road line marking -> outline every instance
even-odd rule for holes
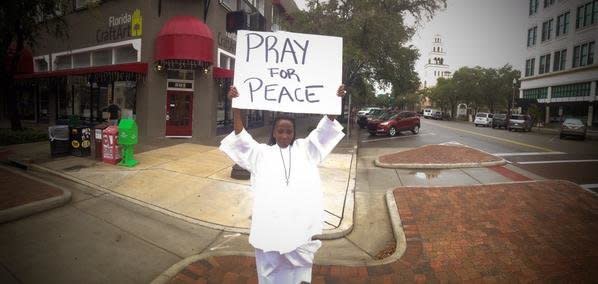
[[[399,136],[383,138],[377,139],[367,140],[363,140],[360,142],[365,143],[374,142],[387,140],[403,138],[415,137],[419,136],[432,135],[437,135],[434,133],[426,133],[422,134],[414,134],[406,136]]]
[[[476,135],[494,139],[502,141],[527,147],[542,150],[548,152],[557,152],[553,150],[548,148],[532,145],[520,142],[502,138],[500,138],[488,135],[478,133],[471,131],[461,129],[447,126],[445,126],[430,122],[425,122],[439,127],[441,127],[451,129]]]
[[[513,153],[493,153],[492,155],[504,157],[502,156],[523,156],[542,155],[551,155],[568,154],[564,152],[515,152]]]
[[[518,162],[515,163],[519,164],[542,164],[561,163],[571,163],[590,162],[598,162],[598,159],[590,159],[588,160],[562,160],[542,161],[538,161]]]
[[[583,187],[581,188],[589,189],[594,188],[598,188],[598,184],[580,184],[579,186]]]

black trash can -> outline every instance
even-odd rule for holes
[[[92,141],[91,140],[92,132],[90,127],[84,126],[80,126],[76,127],[70,127],[70,144],[71,154],[74,156],[82,157],[86,156],[90,156],[91,152],[91,145]]]
[[[50,149],[51,157],[55,157],[68,156],[70,153],[69,125],[57,125],[55,126],[49,126],[48,130],[50,145]]]

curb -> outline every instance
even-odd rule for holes
[[[136,199],[110,190],[100,186],[74,177],[67,174],[32,163],[23,163],[31,170],[50,174],[61,177],[68,180],[94,189],[104,193],[107,193],[140,206],[154,210],[168,216],[177,218],[193,224],[197,224],[209,228],[228,232],[239,233],[249,236],[249,228],[244,228],[232,227],[208,222],[186,216]],[[353,228],[354,200],[355,185],[357,145],[354,149],[351,159],[351,167],[347,189],[345,204],[345,210],[341,224],[337,228],[324,230],[323,234],[315,236],[315,238],[325,240],[341,238],[351,232]]]
[[[28,203],[0,211],[0,224],[3,223],[16,220],[22,218],[62,206],[70,202],[73,194],[68,190],[49,182],[45,181],[33,176],[14,170],[4,166],[0,166],[2,168],[15,174],[17,174],[25,177],[54,187],[62,191],[62,195]]]

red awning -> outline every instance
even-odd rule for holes
[[[155,60],[195,60],[209,63],[213,62],[213,49],[214,43],[212,33],[208,26],[198,19],[192,16],[177,16],[172,18],[163,26],[158,35],[155,44]]]
[[[128,63],[122,64],[91,67],[72,69],[60,70],[48,72],[39,72],[31,74],[26,74],[16,75],[14,79],[23,79],[42,78],[55,77],[79,75],[85,75],[101,73],[112,72],[135,73],[146,74],[148,65],[147,63],[136,62],[138,63]]]
[[[234,76],[234,72],[233,70],[215,67],[213,69],[213,78],[216,79],[232,79]]]
[[[34,72],[32,51],[28,47],[23,47],[19,61],[17,64],[16,74],[28,74]],[[7,71],[15,54],[16,52],[16,44],[14,41],[9,47],[7,52],[7,56],[4,63],[6,69]]]

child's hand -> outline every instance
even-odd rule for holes
[[[341,97],[342,98],[346,94],[345,85],[343,84],[341,84],[338,89],[337,92],[337,96]]]
[[[228,98],[230,99],[235,98],[239,96],[239,94],[235,86],[230,86],[229,91],[227,95]]]

